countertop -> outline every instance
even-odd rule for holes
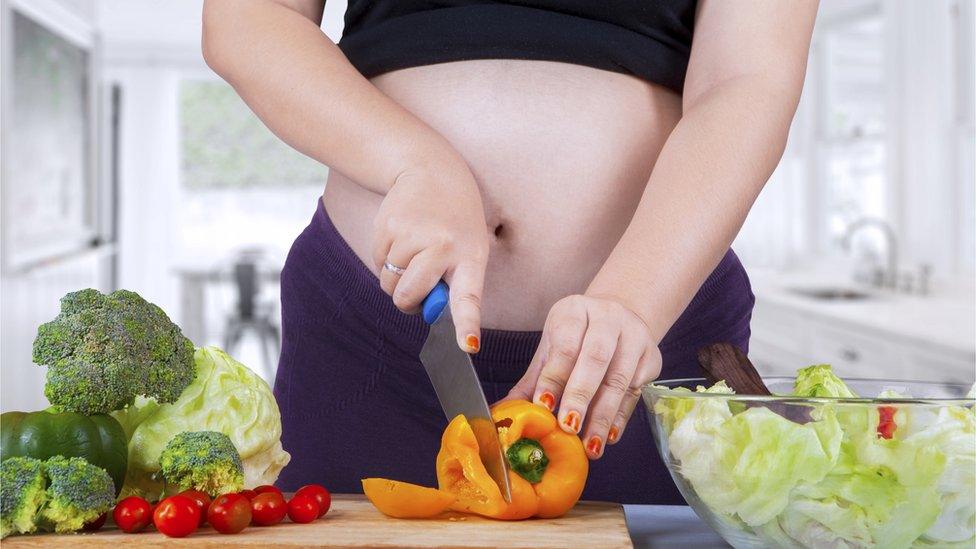
[[[562,518],[506,522],[453,513],[432,519],[400,520],[383,517],[362,495],[334,494],[332,508],[326,517],[310,524],[293,524],[287,521],[270,528],[251,527],[234,536],[220,535],[208,526],[174,543],[202,548],[287,546],[294,547],[466,547],[559,548],[573,546],[600,547],[673,548],[690,549],[728,547],[687,506],[623,505],[601,502],[581,502]],[[11,549],[59,547],[98,549],[116,548],[120,545],[155,547],[171,541],[151,529],[138,535],[124,534],[110,523],[97,533],[49,534],[4,538],[3,546]]]
[[[750,269],[749,274],[757,301],[779,305],[806,312],[828,319],[853,324],[884,335],[893,335],[921,345],[936,346],[945,351],[970,359],[976,356],[976,310],[971,287],[953,291],[936,291],[926,296],[909,295],[859,286],[852,282],[846,274],[776,272]],[[792,288],[837,288],[854,289],[871,294],[869,298],[849,300],[820,300],[800,295],[791,291]]]
[[[635,548],[670,548],[697,549],[730,547],[716,534],[687,506],[643,505],[623,505],[628,529]]]

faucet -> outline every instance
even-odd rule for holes
[[[887,268],[881,272],[881,277],[877,284],[878,286],[896,289],[898,280],[897,241],[895,231],[889,223],[882,219],[874,217],[861,217],[850,224],[842,238],[841,244],[845,250],[850,250],[853,235],[863,228],[875,227],[881,230],[886,242]]]

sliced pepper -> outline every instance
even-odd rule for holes
[[[454,494],[441,490],[393,480],[378,478],[367,478],[362,480],[364,494],[377,509],[384,514],[396,518],[428,518],[433,517],[447,510],[456,499]]]
[[[499,439],[510,466],[509,476],[512,492],[512,503],[506,503],[498,487],[488,474],[479,456],[479,446],[469,423],[462,415],[451,421],[442,438],[442,446],[437,459],[437,475],[440,488],[458,495],[452,510],[475,513],[492,518],[515,520],[532,517],[553,518],[564,514],[575,505],[581,495],[588,472],[588,461],[580,438],[560,430],[554,416],[544,407],[525,401],[506,401],[492,407],[492,416],[499,434]]]

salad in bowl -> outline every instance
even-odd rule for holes
[[[658,449],[682,494],[698,515],[734,547],[886,548],[911,547],[975,547],[976,528],[976,388],[954,384],[881,380],[840,380],[826,364],[801,369],[795,378],[763,378],[772,396],[738,395],[723,381],[709,385],[703,378],[652,383],[642,390]]]

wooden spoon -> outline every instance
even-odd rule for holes
[[[713,384],[722,380],[739,395],[749,395],[772,396],[773,394],[764,383],[759,373],[745,354],[737,347],[729,343],[715,343],[699,349],[697,357],[708,381]],[[811,421],[811,408],[794,403],[771,402],[746,402],[746,407],[764,407],[793,422],[804,424]]]
[[[764,395],[771,396],[772,392],[768,389],[754,366],[739,348],[729,343],[716,343],[700,348],[697,356],[706,378],[712,384],[722,380],[738,394],[751,395]]]

